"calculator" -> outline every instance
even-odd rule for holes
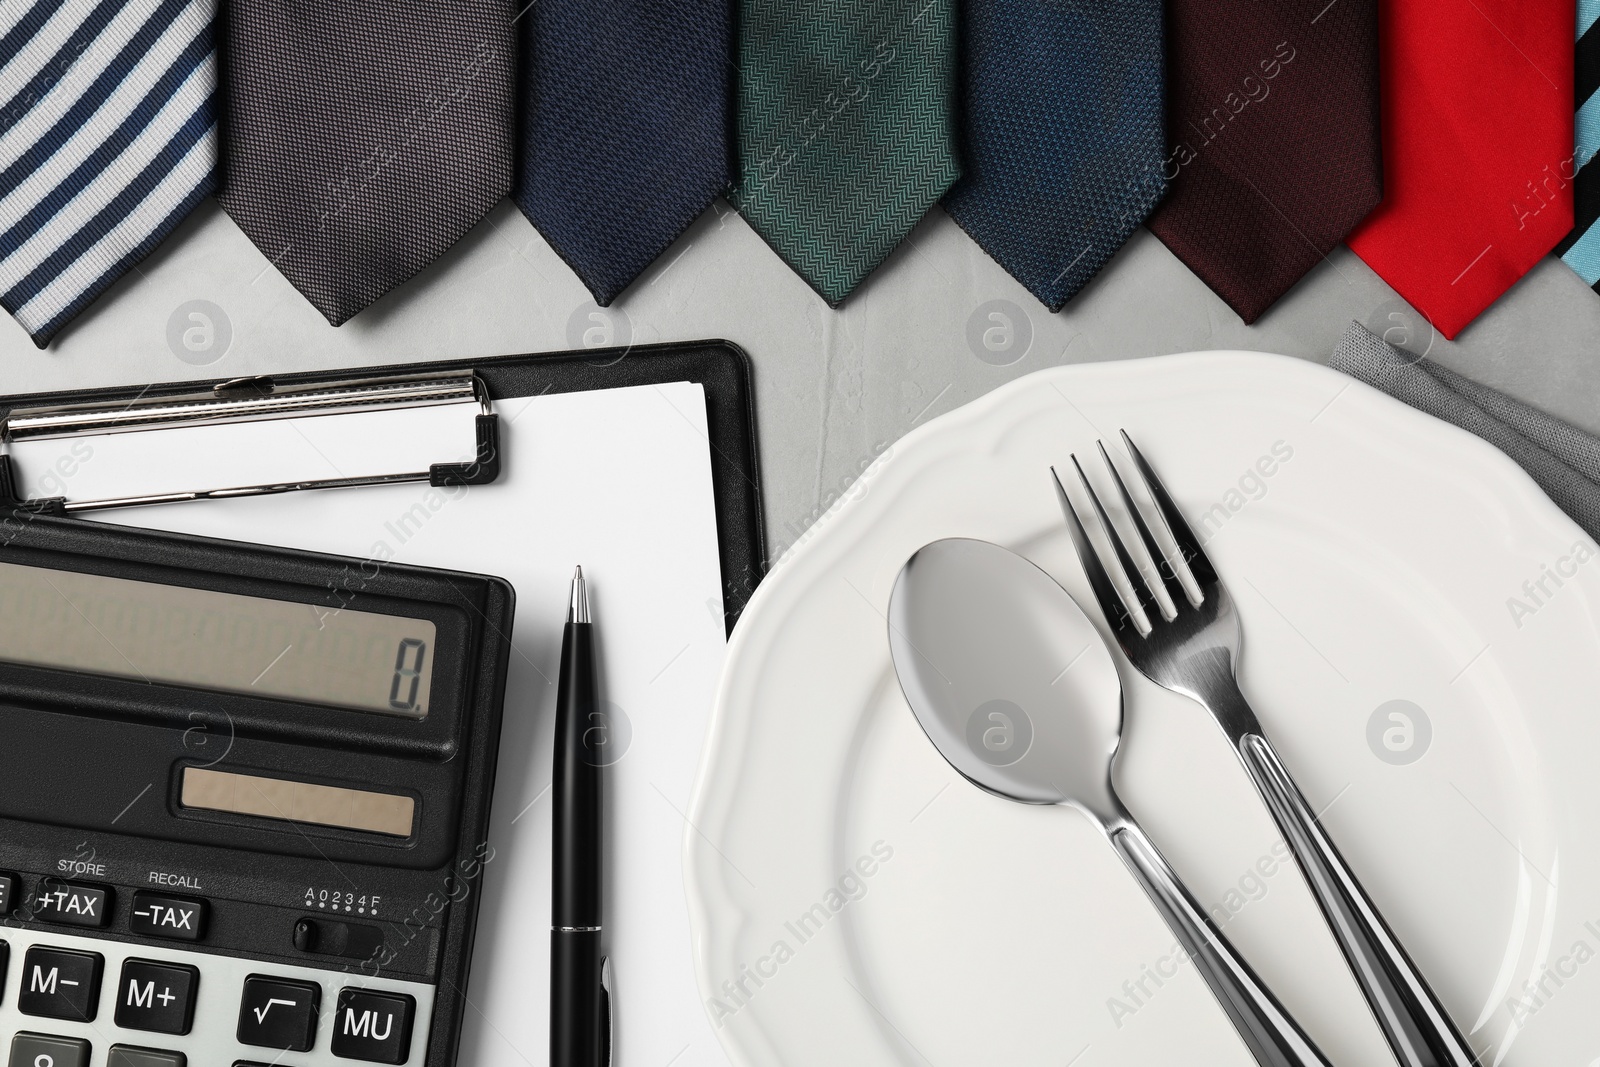
[[[496,578],[97,524],[21,510],[0,510],[0,1063],[8,1067],[327,1067],[365,1063],[441,1067],[455,1062],[480,897],[495,856],[487,835],[515,602],[511,586]]]

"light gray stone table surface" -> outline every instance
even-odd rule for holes
[[[1451,343],[1438,336],[1362,261],[1342,247],[1253,326],[1247,326],[1148,232],[1141,230],[1087,289],[1058,314],[1050,314],[936,208],[840,311],[831,310],[723,203],[716,204],[610,309],[598,309],[575,276],[511,204],[504,202],[443,259],[341,328],[329,327],[213,202],[207,202],[151,257],[108,292],[42,352],[10,318],[0,318],[0,381],[6,394],[337,368],[581,347],[721,337],[741,344],[753,361],[769,546],[774,560],[882,447],[920,423],[1020,375],[1053,365],[1225,348],[1263,350],[1324,362],[1350,320],[1362,321],[1396,342],[1591,430],[1600,431],[1600,298],[1558,260],[1548,258]]]

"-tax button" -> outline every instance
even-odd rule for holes
[[[206,901],[174,897],[143,891],[135,891],[130,916],[130,929],[134,934],[174,940],[197,941],[203,939],[207,908]]]
[[[348,988],[341,990],[337,1002],[330,1050],[338,1057],[388,1064],[404,1064],[409,1057],[415,1002],[414,998],[403,994]]]

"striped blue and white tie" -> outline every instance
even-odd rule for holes
[[[1591,286],[1600,292],[1600,183],[1600,161],[1595,160],[1600,151],[1600,0],[1579,0],[1577,7],[1575,74],[1576,99],[1575,154],[1571,170],[1576,172],[1574,195],[1575,227],[1555,249],[1562,259]]]
[[[213,35],[214,0],[9,0],[0,6],[0,301],[42,348],[70,320],[156,246],[217,184],[216,63]]]

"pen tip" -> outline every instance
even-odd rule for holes
[[[568,621],[578,623],[590,623],[590,618],[586,584],[580,565],[576,569],[572,584]]]

